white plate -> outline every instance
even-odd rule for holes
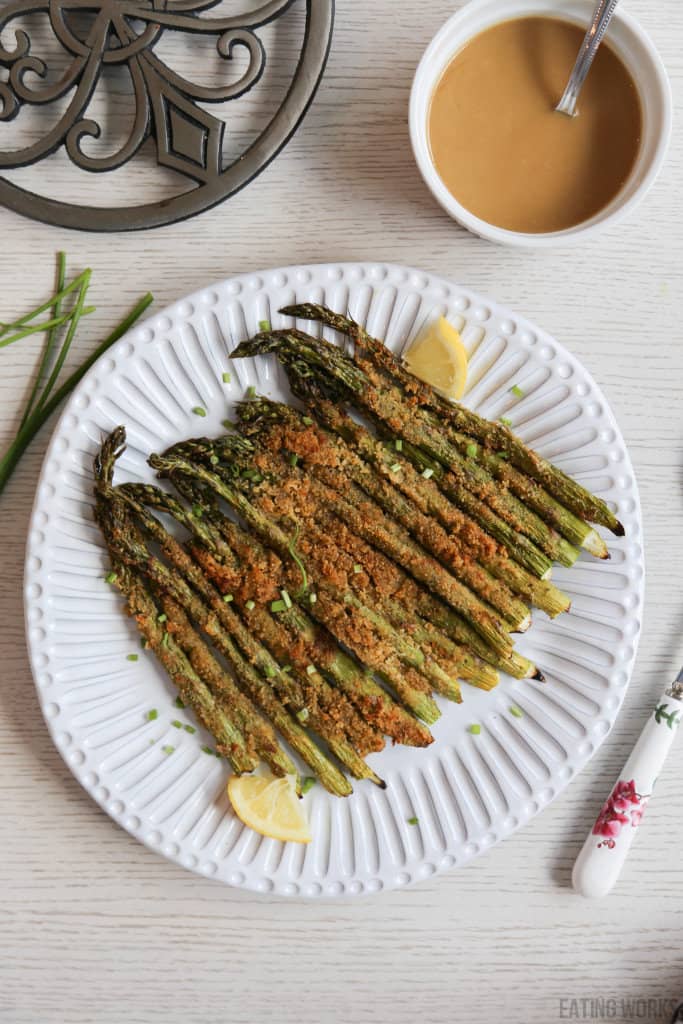
[[[53,739],[77,779],[110,816],[147,845],[189,869],[256,892],[306,897],[356,895],[405,885],[466,862],[521,826],[557,795],[605,739],[619,709],[630,676],[639,635],[643,574],[639,501],[630,461],[617,425],[600,390],[576,359],[545,333],[509,311],[443,279],[396,265],[346,264],[287,268],[234,278],[196,293],[136,328],[97,363],[72,395],[52,438],[39,483],[28,540],[25,597],[28,643],[39,699]],[[429,749],[389,748],[370,760],[389,785],[384,792],[363,781],[347,800],[330,797],[318,784],[305,798],[315,838],[308,847],[261,838],[235,819],[225,795],[226,765],[200,750],[211,738],[178,730],[171,720],[192,721],[174,706],[174,690],[151,654],[141,651],[136,630],[122,613],[121,600],[104,581],[108,561],[91,514],[91,465],[102,436],[119,423],[126,424],[129,445],[115,479],[153,479],[144,456],[196,433],[215,433],[249,384],[277,398],[287,395],[283,374],[271,358],[229,363],[228,351],[267,318],[278,326],[277,308],[293,301],[314,300],[351,313],[398,352],[426,315],[442,312],[461,329],[470,355],[468,404],[490,417],[508,416],[522,438],[615,506],[626,528],[625,539],[609,538],[612,561],[603,563],[583,556],[572,570],[556,569],[553,579],[572,596],[572,611],[552,623],[537,611],[531,631],[519,639],[518,650],[537,660],[548,678],[546,684],[506,679],[490,695],[466,686],[462,706],[442,701],[443,716],[433,729],[436,741]],[[478,737],[466,731],[472,721],[483,725]],[[525,390],[521,401],[510,393],[513,383]],[[509,715],[512,703],[524,711],[522,719]],[[197,405],[209,410],[204,420],[192,413]],[[145,719],[151,708],[159,709],[156,722]],[[228,368],[233,374],[229,386],[220,377]]]

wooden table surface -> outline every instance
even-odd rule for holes
[[[142,847],[110,821],[82,791],[53,747],[40,715],[25,650],[21,587],[26,529],[49,428],[37,438],[2,497],[0,620],[0,784],[2,851],[0,1018],[4,1024],[139,1024],[221,1020],[235,1024],[393,1021],[540,1024],[565,1019],[666,1021],[683,993],[683,924],[679,843],[683,744],[673,750],[618,889],[602,903],[583,902],[570,888],[571,865],[600,804],[637,736],[647,710],[682,661],[683,575],[682,417],[683,224],[680,195],[683,143],[677,129],[664,171],[648,198],[628,222],[583,248],[537,255],[496,248],[459,230],[435,205],[418,175],[408,146],[406,112],[412,72],[428,40],[459,3],[340,0],[332,58],[317,98],[296,138],[258,180],[224,206],[184,224],[143,234],[95,236],[46,227],[0,210],[3,283],[0,320],[22,311],[51,292],[55,251],[66,248],[72,268],[92,266],[97,312],[82,332],[73,363],[90,351],[103,330],[147,287],[155,293],[158,308],[199,286],[232,273],[295,262],[362,259],[399,261],[446,275],[505,303],[547,328],[582,360],[604,388],[630,448],[642,496],[647,564],[645,624],[633,680],[614,730],[582,775],[530,826],[463,869],[409,889],[355,902],[305,904],[252,897],[189,874]],[[628,6],[651,33],[669,69],[677,107],[683,100],[683,9],[677,0],[633,0]],[[12,438],[39,347],[30,339],[0,353],[0,444]]]

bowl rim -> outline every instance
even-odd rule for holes
[[[499,227],[476,216],[458,201],[439,176],[431,156],[428,137],[428,116],[422,116],[423,98],[420,94],[426,80],[435,77],[430,89],[430,100],[438,76],[432,76],[432,62],[450,35],[458,34],[462,24],[491,6],[491,0],[470,0],[443,24],[430,41],[415,71],[411,88],[409,107],[409,132],[414,156],[422,177],[435,199],[452,218],[478,237],[501,244],[530,249],[575,245],[608,227],[621,223],[645,197],[659,174],[667,152],[673,125],[673,105],[671,84],[663,61],[650,36],[634,16],[620,8],[615,11],[614,19],[641,44],[650,62],[654,85],[650,94],[657,97],[660,124],[659,135],[641,180],[630,196],[618,203],[619,193],[615,198],[617,205],[608,213],[599,210],[593,218],[560,231],[535,233],[519,232]],[[585,4],[587,13],[592,10],[591,0],[560,0],[560,4],[548,0],[511,0],[510,6],[519,10],[518,16],[531,16],[545,8],[550,16],[569,19],[576,16],[576,8]],[[439,74],[465,44],[487,28],[515,17],[514,10],[507,10],[498,19],[466,31],[453,47],[447,62],[440,62]],[[642,78],[630,62],[628,68],[643,96]]]

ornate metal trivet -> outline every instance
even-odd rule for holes
[[[242,96],[262,78],[267,54],[256,30],[284,15],[296,0],[262,0],[249,12],[224,15],[210,9],[225,5],[223,0],[14,0],[0,5],[0,33],[19,18],[39,13],[48,16],[51,30],[70,59],[57,81],[50,82],[47,64],[31,52],[32,40],[23,28],[15,28],[16,45],[10,50],[0,47],[0,66],[9,70],[9,81],[0,82],[0,171],[38,163],[63,146],[75,167],[92,172],[114,171],[134,158],[148,138],[154,139],[156,162],[184,176],[186,189],[172,198],[150,205],[111,208],[74,205],[41,196],[0,177],[0,202],[16,212],[54,224],[86,230],[115,231],[154,227],[187,218],[224,200],[252,180],[275,156],[293,134],[311,102],[325,67],[332,34],[335,0],[306,0],[306,29],[297,68],[285,99],[263,132],[238,159],[225,167],[222,152],[226,122],[203,109],[199,104],[223,103]],[[199,34],[215,38],[218,55],[229,62],[239,46],[248,54],[248,66],[240,80],[222,88],[198,85],[172,70],[154,50],[167,31]],[[117,65],[129,70],[136,108],[128,138],[115,154],[104,157],[86,155],[82,148],[83,139],[101,137],[102,125],[88,117],[88,109],[105,66]],[[18,150],[4,151],[8,129],[1,126],[18,116],[23,106],[56,104],[69,98],[55,125],[37,142]],[[88,30],[77,31],[85,16]]]

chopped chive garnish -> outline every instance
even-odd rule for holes
[[[430,479],[434,474],[434,470],[431,468],[425,468],[423,472],[422,473],[422,477],[426,479]]]
[[[286,609],[290,609],[292,606],[292,601],[286,589],[280,591],[282,599],[284,601]]]
[[[192,412],[196,415],[204,418],[207,414],[204,408],[200,406],[195,406],[197,407],[193,407]]]
[[[136,653],[131,653],[126,656],[128,661],[133,662],[134,662],[138,661],[139,655]]]
[[[224,383],[230,383],[231,381],[231,373],[226,371],[222,373],[222,379]]]
[[[403,448],[403,443],[402,439],[396,439],[395,442],[395,447],[396,451],[401,452]]]
[[[510,388],[510,392],[516,397],[519,398],[524,397],[525,392],[519,385],[515,384]]]
[[[182,727],[182,722],[176,719],[171,721],[171,725],[177,729],[181,729]]]
[[[226,419],[222,421],[221,420],[221,425],[227,430],[235,429],[235,424],[231,421],[227,419]]]
[[[309,600],[310,604],[315,604],[317,601],[317,594],[312,592],[309,596]]]
[[[316,670],[315,666],[311,664],[310,664],[306,667],[306,671],[307,675],[311,676],[311,675],[315,674]]]
[[[309,716],[309,712],[307,708],[302,708],[300,711],[296,712],[296,718],[300,721],[298,722],[304,723],[308,720]]]
[[[185,707],[185,705],[180,696],[177,696],[174,703],[177,707],[181,709]]]
[[[500,419],[500,423],[507,427],[509,427],[513,424],[511,419],[507,417],[501,416]]]
[[[147,712],[146,717],[148,721],[155,721],[158,717],[158,709],[152,709]]]
[[[242,472],[241,476],[255,483],[259,483],[263,480],[263,476],[257,471],[253,469],[247,469]]]
[[[164,631],[162,638],[162,646],[166,647],[166,649],[169,645],[169,635],[168,631]]]
[[[185,724],[183,727],[186,732],[190,734],[192,734],[196,733],[196,728],[193,726],[189,724]]]
[[[303,779],[301,786],[301,792],[303,796],[310,791],[316,783],[316,779],[313,777],[307,777]]]
[[[510,455],[506,452],[497,452],[497,457],[502,460],[508,460]]]
[[[252,385],[249,385],[246,391],[246,396],[249,400],[255,398],[256,394],[256,387]]]
[[[475,457],[478,452],[478,446],[473,443],[469,443],[466,448],[466,453],[468,457]]]
[[[476,724],[471,724],[468,728],[468,732],[474,735],[479,735],[481,732],[481,725],[474,723]]]
[[[259,321],[259,332],[269,332],[272,328],[271,323],[268,319],[264,319]]]
[[[212,756],[214,753],[213,749],[207,745],[202,745],[201,750],[208,755]]]
[[[210,463],[215,466],[219,464],[220,460],[218,456],[214,454],[210,456]]]
[[[111,570],[105,577],[105,581],[108,585],[114,583],[117,579],[117,573]]]
[[[418,817],[414,816],[411,817],[407,819],[407,823],[410,825],[416,825],[420,822],[419,821]]]
[[[287,673],[291,672],[292,668],[292,666],[288,664],[281,668],[281,672],[283,673]]]
[[[305,416],[302,418],[302,422],[307,426],[312,426],[313,424],[313,420],[309,416]]]
[[[299,460],[299,456],[295,453],[290,454],[288,461],[293,468],[297,466]]]
[[[390,466],[390,470],[393,474],[397,472],[401,469],[401,465],[399,463],[395,463]]]
[[[144,635],[140,639],[140,645],[142,649],[146,649],[148,645],[147,639]]]
[[[223,601],[226,603],[230,603],[234,601],[234,595],[230,593],[223,595]]]
[[[358,574],[362,572],[362,567],[360,564],[356,563],[353,567],[353,572],[354,574]]]
[[[271,603],[270,610],[275,613],[286,611],[287,607],[283,600],[277,600]]]
[[[192,507],[192,513],[195,518],[201,518],[203,515],[203,510],[201,506],[195,503]]]
[[[274,678],[277,674],[275,668],[270,664],[265,667],[265,673],[266,677],[270,678]]]
[[[523,713],[521,709],[515,705],[511,705],[509,710],[512,715],[517,718],[523,718]]]
[[[170,755],[171,754],[175,751],[175,747],[171,745],[163,745],[162,750],[166,755]]]
[[[164,613],[162,613],[157,616],[157,622],[162,623],[166,622],[167,620],[167,615]]]
[[[250,611],[254,609],[255,607],[255,602],[251,599],[245,602],[245,608]]]

